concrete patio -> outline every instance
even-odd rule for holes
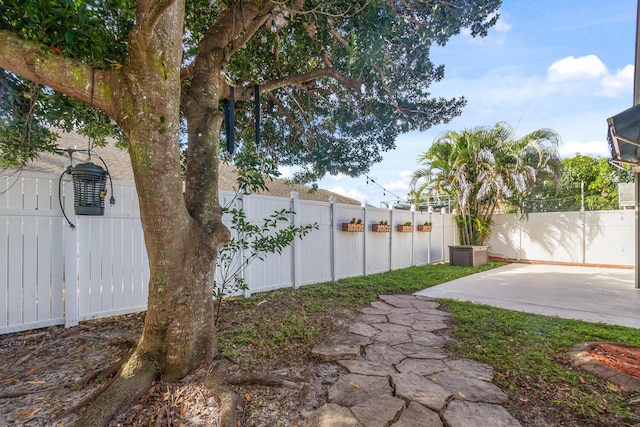
[[[451,281],[417,292],[416,295],[438,298],[445,298],[484,304],[518,311],[551,316],[640,328],[640,289],[635,288],[634,269],[622,269],[576,266],[528,264],[515,263]]]

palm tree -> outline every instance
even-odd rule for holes
[[[418,157],[418,162],[426,166],[413,172],[412,183],[414,194],[421,195],[448,193],[455,202],[456,220],[458,226],[461,245],[481,245],[489,235],[492,217],[497,207],[509,204],[520,206],[525,197],[533,188],[538,178],[544,175],[548,177],[557,177],[559,160],[557,153],[559,138],[557,133],[549,129],[541,129],[530,133],[519,139],[514,138],[514,129],[506,123],[499,123],[492,127],[480,127],[460,132],[448,131],[435,140],[431,147]]]

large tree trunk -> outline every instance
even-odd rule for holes
[[[202,222],[194,220],[186,207],[183,192],[180,158],[179,130],[181,85],[180,72],[182,57],[183,5],[179,0],[161,14],[157,25],[147,34],[142,26],[132,35],[130,61],[125,67],[132,69],[129,78],[123,81],[123,90],[128,107],[120,100],[121,126],[127,136],[137,189],[150,269],[148,309],[143,334],[137,350],[156,363],[163,376],[169,379],[181,378],[203,364],[211,361],[215,354],[215,330],[213,326],[212,288],[218,236],[202,227]],[[211,221],[219,224],[219,215]],[[147,13],[154,13],[153,4]]]
[[[124,406],[132,403],[145,392],[158,375],[170,380],[180,378],[211,362],[216,354],[216,332],[214,324],[212,290],[218,245],[224,242],[229,233],[221,222],[221,212],[217,198],[202,200],[194,207],[187,208],[182,183],[179,143],[181,42],[184,4],[179,1],[165,5],[167,9],[160,13],[150,1],[147,9],[139,4],[139,14],[158,13],[159,20],[152,29],[138,28],[131,35],[130,60],[123,68],[123,78],[112,92],[119,115],[116,120],[127,136],[138,195],[150,270],[148,307],[142,336],[131,358],[120,371],[112,384],[83,414],[77,425],[86,426],[105,425]],[[198,176],[206,188],[217,188],[216,160],[207,160],[211,174]],[[220,122],[209,119],[208,135],[214,135],[220,131]],[[214,151],[207,154],[210,158],[216,155]]]

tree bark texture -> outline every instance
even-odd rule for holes
[[[183,1],[176,1],[161,5],[150,2],[138,2],[138,26],[131,32],[129,61],[123,65],[119,80],[111,86],[114,118],[127,137],[137,190],[150,270],[148,306],[143,333],[133,356],[120,372],[117,379],[83,414],[78,425],[105,425],[123,405],[131,404],[148,388],[155,377],[160,375],[170,380],[180,378],[211,362],[216,353],[216,331],[214,326],[212,290],[217,248],[226,236],[217,199],[212,200],[198,218],[192,217],[185,203],[181,177],[179,131],[181,89],[180,70],[182,59]],[[215,124],[208,132],[216,133]],[[199,177],[205,181],[214,177]]]

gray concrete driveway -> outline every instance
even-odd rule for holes
[[[417,292],[417,295],[474,302],[512,310],[558,317],[619,325],[640,328],[640,289],[635,289],[634,270],[591,267],[583,267],[548,265],[508,264],[508,265],[448,282]]]

